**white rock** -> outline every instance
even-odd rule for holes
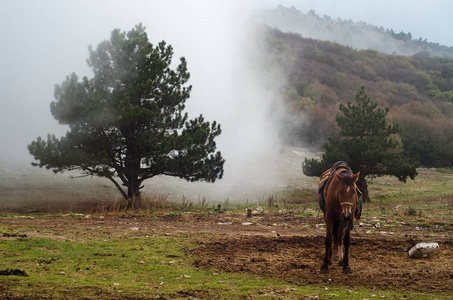
[[[432,242],[430,243],[418,243],[412,246],[408,251],[408,253],[409,257],[414,258],[419,258],[428,257],[432,255],[439,247],[438,243]]]

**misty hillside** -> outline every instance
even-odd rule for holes
[[[432,56],[445,57],[453,58],[453,47],[449,47],[430,42],[422,38],[415,39],[409,31],[408,33],[402,32],[396,33],[391,29],[387,29],[363,22],[356,23],[351,20],[333,19],[328,16],[319,17],[313,9],[306,14],[302,13],[293,7],[287,8],[280,5],[275,9],[270,9],[257,11],[255,15],[255,21],[266,24],[272,28],[276,28],[284,32],[290,32],[297,33],[304,37],[334,42],[342,45],[351,47],[358,50],[371,49],[387,54],[411,55],[421,52],[425,52]]]
[[[416,54],[412,56],[386,55],[374,50],[357,50],[331,42],[305,38],[295,33],[284,33],[279,30],[263,26],[258,33],[263,44],[251,59],[255,61],[256,67],[263,75],[263,85],[269,85],[278,81],[283,82],[280,90],[281,98],[285,99],[285,105],[290,113],[282,121],[285,125],[282,134],[287,144],[317,147],[321,149],[327,137],[338,130],[334,116],[339,113],[338,107],[340,102],[345,103],[349,100],[353,100],[361,85],[365,86],[369,96],[381,106],[390,108],[389,117],[392,122],[399,124],[399,135],[404,147],[403,152],[409,156],[419,155],[422,165],[428,167],[451,167],[453,163],[453,59],[433,57],[425,53]]]

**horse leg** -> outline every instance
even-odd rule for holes
[[[332,248],[331,246],[329,252],[328,265],[332,265]]]
[[[328,269],[329,259],[331,258],[332,252],[331,245],[332,247],[332,223],[326,221],[326,229],[325,248],[325,254],[323,264],[320,271],[323,275],[324,274],[328,273]]]
[[[339,245],[338,248],[338,265],[341,267],[345,266],[344,265],[344,249],[342,245]]]
[[[333,246],[330,247],[329,255],[329,259],[328,264],[331,265],[332,265],[332,256],[335,252],[336,255],[337,235],[338,227],[338,223],[337,221],[333,221],[332,226],[332,236]]]
[[[342,241],[343,241],[344,231],[344,227],[342,220],[339,223],[338,227],[337,240],[337,248],[338,250],[337,255],[338,261],[338,265],[342,267],[344,264],[344,253],[343,249],[344,249]]]
[[[333,226],[333,247],[336,251],[336,255],[340,266],[343,266],[343,252],[342,241],[343,229],[341,223],[341,221],[334,221]]]
[[[348,228],[345,230],[344,239],[344,249],[345,249],[344,253],[344,257],[343,262],[344,262],[343,267],[343,273],[350,273],[352,272],[350,267],[349,264],[349,254],[350,236],[350,228]]]

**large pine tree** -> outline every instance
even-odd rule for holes
[[[363,85],[355,96],[355,105],[350,100],[346,105],[340,104],[339,108],[342,113],[336,116],[336,121],[340,129],[340,134],[329,137],[324,146],[325,152],[322,156],[321,162],[315,159],[305,159],[303,165],[303,173],[309,176],[320,176],[322,172],[329,168],[337,161],[346,161],[354,172],[360,172],[358,184],[363,193],[364,202],[369,202],[369,198],[366,177],[370,175],[392,175],[405,182],[408,176],[413,180],[417,174],[416,169],[419,165],[418,158],[408,158],[401,155],[397,148],[398,143],[391,138],[398,132],[398,125],[387,124],[386,118],[389,108],[378,108],[378,104],[367,95]]]
[[[190,97],[191,86],[185,86],[190,76],[185,58],[181,58],[178,66],[172,70],[172,61],[173,49],[163,41],[155,46],[150,43],[144,27],[140,24],[129,32],[113,31],[110,40],[100,43],[95,51],[91,47],[88,62],[95,76],[91,79],[85,77],[80,82],[75,74],[69,75],[62,84],[55,87],[55,95],[56,101],[51,103],[51,114],[62,124],[69,125],[69,130],[65,137],[57,138],[50,134],[46,141],[40,137],[29,145],[29,151],[39,163],[33,164],[60,172],[71,170],[81,170],[84,175],[93,175],[109,178],[127,200],[130,207],[138,207],[141,203],[140,191],[143,181],[159,175],[175,176],[191,181],[202,180],[212,182],[222,177],[224,161],[220,152],[216,152],[215,137],[221,133],[220,124],[205,122],[202,116],[188,121],[187,113],[183,113],[185,101]]]

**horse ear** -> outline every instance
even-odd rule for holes
[[[357,182],[360,174],[360,172],[357,172],[354,176],[353,174],[353,178],[354,182]]]
[[[340,173],[334,173],[335,176],[334,176],[337,182],[341,182],[342,177],[340,177],[342,176],[338,174]]]

